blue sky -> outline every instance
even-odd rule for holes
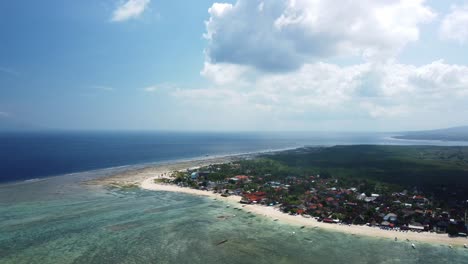
[[[468,125],[468,1],[366,0],[351,3],[339,1],[236,0],[217,3],[210,1],[107,0],[99,1],[31,1],[0,1],[0,127],[23,127],[69,129],[182,130],[406,130]]]

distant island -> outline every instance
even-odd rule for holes
[[[431,130],[423,131],[403,132],[402,135],[395,136],[393,137],[397,139],[414,140],[429,140],[452,141],[468,141],[468,126],[463,126],[461,127],[456,127],[444,129]]]

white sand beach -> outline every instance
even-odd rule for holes
[[[154,178],[148,178],[143,181],[140,186],[144,189],[158,191],[178,192],[183,193],[210,197],[225,201],[235,205],[244,210],[262,216],[284,223],[294,225],[315,228],[321,228],[334,231],[343,232],[350,234],[357,235],[388,239],[394,240],[395,236],[401,241],[409,240],[413,242],[418,242],[458,246],[462,246],[468,242],[467,238],[451,238],[444,234],[440,234],[425,232],[418,233],[416,232],[402,232],[383,230],[377,227],[373,227],[354,225],[349,226],[347,225],[331,224],[320,222],[312,218],[306,218],[302,216],[297,216],[285,214],[274,207],[257,205],[243,205],[239,203],[242,197],[236,196],[222,197],[218,194],[212,192],[180,187],[175,185],[161,184],[154,183]]]
[[[154,180],[158,178],[169,178],[170,174],[175,171],[185,170],[191,168],[201,167],[213,164],[218,164],[231,162],[250,155],[233,155],[231,156],[226,156],[203,159],[199,159],[183,161],[151,166],[145,168],[132,170],[107,177],[99,178],[85,182],[85,184],[90,185],[98,184],[99,185],[114,185],[118,186],[133,185],[140,186],[142,182],[150,178]]]
[[[303,226],[309,228],[321,228],[328,230],[348,233],[348,234],[394,240],[396,236],[400,242],[408,240],[414,243],[427,243],[445,245],[462,246],[468,243],[468,238],[451,238],[446,234],[440,234],[425,232],[404,232],[384,230],[376,227],[371,227],[367,226],[331,224],[320,222],[312,218],[306,218],[302,216],[297,216],[285,214],[274,207],[257,205],[244,205],[239,203],[241,198],[240,196],[235,196],[223,197],[210,191],[206,191],[176,186],[177,185],[155,183],[155,179],[169,178],[173,171],[180,170],[217,163],[229,162],[235,160],[235,157],[225,157],[217,159],[190,161],[157,166],[139,170],[126,172],[126,173],[99,180],[99,184],[109,184],[126,185],[130,184],[137,185],[146,190],[175,192],[208,197],[229,203],[231,205],[260,216],[266,217],[278,222],[292,225]]]

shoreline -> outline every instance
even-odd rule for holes
[[[166,166],[173,166],[178,164],[207,162],[215,160],[233,160],[252,157],[258,155],[274,153],[293,150],[302,148],[306,146],[293,146],[277,149],[268,149],[256,151],[214,155],[202,156],[197,156],[188,158],[184,158],[160,161],[138,163],[113,166],[73,172],[58,174],[28,179],[22,179],[0,182],[0,188],[3,187],[19,185],[33,183],[43,181],[52,180],[57,178],[89,173],[104,173],[114,171],[114,174],[99,177],[88,181],[98,181],[104,178],[111,178],[121,174],[142,170]]]
[[[420,233],[414,232],[403,232],[384,230],[377,227],[373,227],[356,225],[344,225],[319,222],[313,218],[308,218],[298,215],[297,216],[284,213],[272,206],[267,206],[248,204],[240,204],[241,196],[234,196],[222,197],[221,195],[206,191],[177,186],[170,184],[158,184],[153,181],[159,177],[153,177],[143,180],[140,184],[140,188],[153,191],[161,191],[181,193],[206,197],[220,200],[245,211],[276,221],[287,224],[296,226],[314,228],[321,228],[328,231],[334,231],[354,235],[393,240],[396,236],[399,242],[406,241],[441,245],[462,247],[468,243],[468,238],[452,238],[445,234],[440,234],[425,232]]]
[[[325,230],[344,233],[352,235],[394,240],[396,236],[399,242],[408,240],[414,242],[433,244],[438,245],[463,247],[465,243],[468,244],[468,239],[459,237],[455,238],[451,238],[446,234],[440,234],[425,232],[420,233],[414,232],[403,232],[384,230],[377,227],[373,227],[356,225],[344,225],[319,222],[313,218],[307,218],[300,216],[288,215],[271,206],[254,205],[250,204],[246,205],[240,204],[241,196],[235,196],[223,197],[210,191],[206,191],[183,187],[171,184],[160,184],[153,181],[157,179],[169,178],[172,171],[184,170],[195,167],[230,162],[243,158],[239,155],[235,156],[228,156],[220,158],[188,161],[156,166],[127,172],[109,177],[93,180],[91,184],[103,185],[121,187],[130,186],[152,191],[161,191],[181,193],[206,197],[228,203],[232,206],[257,215],[266,218],[283,223],[296,226],[314,228],[321,228]]]
[[[207,166],[211,164],[221,164],[239,160],[239,159],[252,157],[263,153],[253,153],[251,154],[240,154],[223,156],[214,158],[214,157],[203,159],[194,159],[175,162],[171,162],[129,170],[109,176],[101,177],[83,182],[86,185],[103,185],[121,187],[128,185],[132,185],[141,187],[142,182],[150,178],[154,179],[168,177],[172,172],[197,167]]]

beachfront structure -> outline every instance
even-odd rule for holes
[[[424,231],[425,229],[425,227],[420,224],[417,223],[413,224],[411,226],[411,224],[407,226],[409,230],[420,231]]]
[[[397,215],[393,213],[388,213],[390,214],[385,215],[383,219],[385,220],[383,221],[386,221],[394,223],[397,221],[398,217]]]
[[[199,177],[199,173],[197,172],[192,172],[190,177],[191,177],[192,180],[194,180],[198,178]]]

